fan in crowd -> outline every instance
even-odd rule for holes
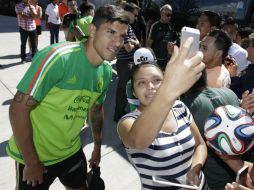
[[[61,21],[59,14],[58,5],[58,0],[51,0],[51,3],[47,5],[47,7],[45,13],[46,27],[49,28],[50,32],[50,43],[51,45],[59,42],[59,32]]]
[[[117,129],[120,137],[125,147],[128,157],[135,167],[140,176],[143,189],[159,189],[166,186],[155,181],[156,177],[175,182],[166,188],[174,188],[178,189],[184,181],[189,182],[193,185],[199,186],[199,189],[206,189],[206,184],[202,170],[206,159],[207,153],[206,145],[187,107],[181,101],[175,100],[196,81],[188,79],[192,74],[184,68],[188,65],[193,65],[190,67],[195,67],[200,72],[204,66],[201,62],[202,58],[199,53],[189,60],[186,59],[187,53],[187,49],[183,49],[178,54],[176,50],[166,68],[164,76],[160,67],[150,60],[151,52],[145,48],[141,48],[140,58],[135,56],[135,64],[132,69],[132,73],[131,78],[133,94],[138,98],[140,103],[136,110],[122,117],[119,122]],[[191,42],[187,40],[185,46],[188,48]],[[180,70],[175,70],[177,64]],[[185,60],[188,63],[184,64]],[[139,51],[139,48],[135,53]]]
[[[235,44],[238,28],[238,26],[235,20],[231,17],[230,17],[226,19],[222,26],[222,30],[224,30],[228,34],[232,41],[232,44],[228,52],[228,55],[232,56],[235,60],[237,64],[237,71],[238,73],[242,71],[247,67],[249,63],[247,59],[248,54],[246,50],[236,43]]]
[[[62,22],[61,27],[63,30],[65,34],[65,39],[69,41],[74,41],[73,39],[69,40],[67,38],[68,33],[68,29],[71,23],[72,22],[78,18],[80,14],[80,12],[78,10],[78,6],[76,0],[67,0],[68,10],[69,12],[64,15]]]
[[[133,55],[136,49],[140,47],[140,43],[133,31],[132,27],[129,24],[127,36],[125,36],[124,41],[124,46],[122,47],[117,55],[116,67],[118,78],[118,80],[116,92],[116,102],[115,107],[114,118],[113,118],[116,122],[125,114],[126,114],[125,108],[127,104],[126,91],[126,85],[130,78],[130,70],[133,64]],[[124,9],[126,14],[130,21],[130,24],[134,23],[135,20],[138,15],[139,11],[139,8],[136,4],[132,3],[124,2],[122,5],[123,9]]]
[[[152,24],[151,28],[150,29],[147,41],[147,47],[151,47],[153,50],[156,56],[158,65],[164,70],[169,59],[169,55],[167,50],[167,46],[169,42],[175,42],[177,38],[177,36],[174,30],[174,26],[172,22],[171,21],[172,13],[173,11],[171,5],[167,4],[160,8],[160,20]]]
[[[32,57],[35,55],[37,47],[36,46],[36,25],[34,19],[37,15],[35,8],[32,4],[30,4],[29,0],[22,0],[22,1],[16,4],[15,9],[16,15],[17,13],[18,23],[19,28],[21,43],[21,63],[25,63],[26,61],[26,46],[27,40],[29,37],[31,44],[32,53]]]

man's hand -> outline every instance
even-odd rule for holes
[[[97,167],[98,167],[101,159],[101,146],[96,146],[95,144],[94,149],[92,153],[91,158],[89,161],[89,167],[92,168],[92,165],[95,164],[96,166]]]
[[[234,77],[237,76],[237,70],[238,66],[237,62],[232,56],[228,56],[224,61],[224,66],[226,67],[230,74],[230,77]]]
[[[25,164],[25,166],[23,170],[23,181],[26,181],[27,184],[33,186],[33,187],[39,184],[42,184],[43,182],[43,174],[47,172],[46,168],[44,166],[41,162],[37,162],[37,163],[29,165],[27,164]]]
[[[199,79],[202,74],[202,70],[206,69],[205,68],[205,64],[203,63],[202,62],[203,56],[202,52],[198,52],[196,55],[189,59],[187,59],[187,54],[188,56],[189,49],[193,41],[193,38],[188,38],[181,48],[180,49],[180,51],[175,45],[174,47],[174,51],[170,60],[166,68],[162,85],[166,85],[166,86],[168,93],[176,93],[175,95],[179,96],[185,92]]]
[[[176,42],[168,42],[167,45],[167,50],[169,55],[171,56],[172,55],[174,51],[174,47],[176,44]]]
[[[201,165],[198,165],[194,167],[189,170],[187,174],[187,178],[190,183],[190,184],[194,185],[199,186],[201,181],[199,177],[202,167]]]
[[[231,183],[227,183],[225,187],[225,190],[253,190],[254,189],[253,185],[252,187],[246,187],[235,182]],[[247,176],[247,181],[248,179],[248,174]]]
[[[254,90],[253,88],[252,93],[249,93],[249,92],[247,89],[242,95],[241,107],[247,111],[248,113],[252,115],[254,111]]]

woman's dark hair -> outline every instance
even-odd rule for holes
[[[80,4],[80,9],[81,15],[87,15],[87,13],[91,10],[95,10],[95,5],[94,4],[89,2],[85,2],[85,3]]]
[[[252,32],[252,28],[248,27],[243,27],[245,28],[239,28],[238,33],[241,37],[242,38],[248,38],[248,37]]]
[[[214,26],[218,28],[220,27],[221,23],[221,17],[216,13],[212,11],[206,10],[202,12],[201,15],[203,15],[207,16],[208,20],[210,24],[210,26]]]
[[[122,6],[124,10],[132,13],[136,10],[139,10],[141,8],[137,7],[139,6],[131,2],[123,2]]]

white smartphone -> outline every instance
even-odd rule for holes
[[[159,184],[167,185],[169,186],[173,186],[180,187],[188,189],[194,189],[194,190],[198,189],[198,186],[189,184],[183,182],[179,183],[171,182],[165,179],[163,179],[157,176],[152,176],[153,181]]]
[[[188,37],[193,37],[194,40],[190,48],[187,58],[189,58],[193,56],[199,51],[200,43],[200,31],[198,29],[194,28],[186,27],[187,26],[183,27],[181,31],[181,35],[180,46],[182,46],[185,41],[186,41]]]
[[[246,186],[246,182],[248,170],[248,166],[244,165],[246,166],[244,166],[240,169],[238,170],[236,178],[236,182],[242,185]]]

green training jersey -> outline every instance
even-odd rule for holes
[[[103,62],[101,65],[96,67],[91,64],[86,56],[83,42],[65,42],[49,46],[37,53],[34,57],[30,67],[17,87],[18,91],[28,94],[38,101],[38,106],[30,112],[30,119],[32,124],[33,136],[33,141],[40,160],[46,165],[51,165],[59,162],[75,154],[81,148],[80,132],[85,123],[89,108],[94,104],[102,104],[105,100],[107,89],[112,77],[112,71],[111,67],[107,62]],[[18,162],[24,163],[22,156],[16,144],[14,137],[11,137],[7,146],[7,153]]]

